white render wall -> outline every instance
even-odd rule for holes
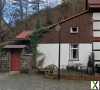
[[[100,51],[96,51],[94,52],[95,58],[95,60],[100,60]]]
[[[90,44],[79,44],[79,61],[69,61],[69,44],[65,43],[67,44],[63,43],[65,44],[61,44],[61,67],[64,67],[68,65],[68,61],[74,63],[80,63],[85,66],[86,66],[88,61],[88,57],[92,51],[92,45]],[[45,55],[45,60],[43,66],[43,68],[48,65],[53,64],[54,64],[58,66],[58,51],[59,45],[57,44],[39,44],[37,49],[39,49],[37,50]],[[38,56],[37,60],[39,58]]]
[[[93,42],[93,48],[97,50],[98,48],[100,51],[100,42]]]
[[[100,30],[100,22],[93,22],[93,30]]]
[[[100,30],[100,13],[93,13],[93,30]]]
[[[96,37],[100,37],[100,31],[93,31],[93,36]]]
[[[88,58],[89,56],[92,52],[92,44],[80,44],[79,47],[79,59],[81,64],[83,64],[83,66],[86,66],[88,62]]]
[[[93,13],[93,36],[96,37],[100,37],[100,13]],[[96,59],[95,64],[100,64],[100,42],[93,42],[94,56],[95,61]],[[98,61],[99,59],[99,63]]]
[[[100,42],[93,42],[93,47],[95,51],[94,52],[95,58],[93,59],[98,60],[100,60]],[[97,51],[96,52],[96,50],[97,50]]]
[[[100,20],[100,13],[93,13],[93,20]]]

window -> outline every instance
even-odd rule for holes
[[[70,33],[78,33],[79,29],[79,27],[71,27],[70,29]]]
[[[78,60],[79,56],[79,48],[78,44],[71,44],[70,47],[70,60]]]

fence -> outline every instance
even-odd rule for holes
[[[8,54],[7,54],[0,56],[0,72],[8,72],[10,67],[9,66],[9,58]]]

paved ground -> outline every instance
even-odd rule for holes
[[[8,76],[5,74],[6,75],[0,74],[0,90],[90,90],[90,82],[88,81],[74,81],[60,80],[61,81],[56,80],[52,80],[46,79],[42,76],[38,75],[22,75]]]

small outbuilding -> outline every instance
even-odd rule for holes
[[[21,56],[22,50],[27,46],[23,45],[8,45],[4,46],[4,48],[5,49],[9,52],[10,64],[10,71],[13,72],[20,72],[21,68]]]

